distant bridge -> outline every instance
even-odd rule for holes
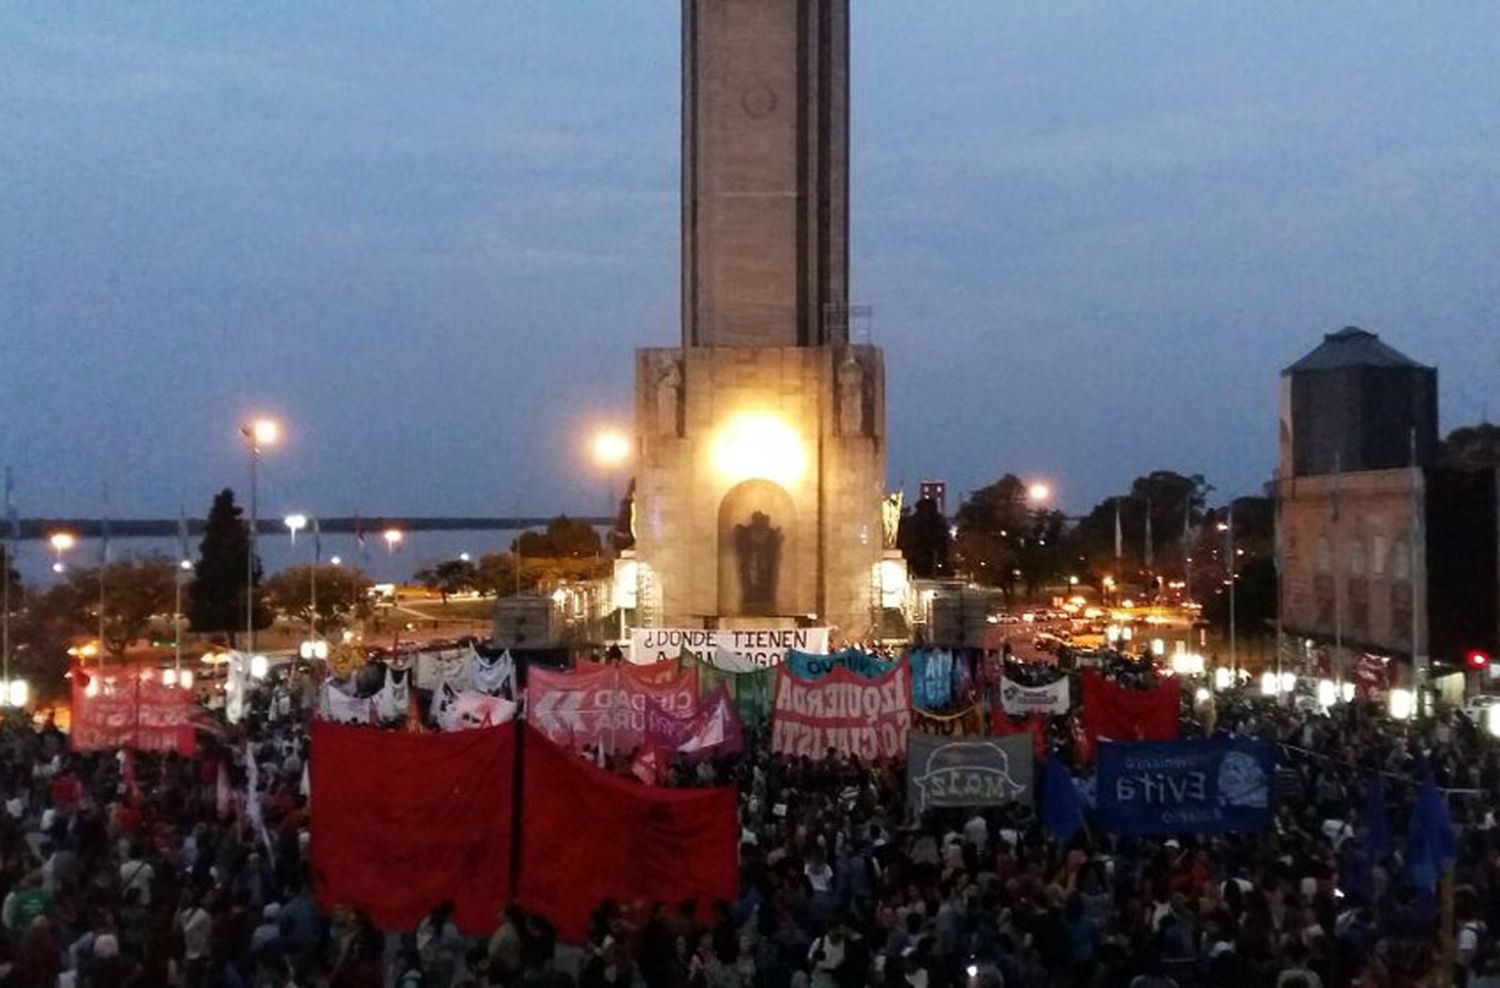
[[[405,532],[446,531],[518,530],[543,528],[558,516],[459,517],[384,516],[366,516],[319,517],[318,522],[322,533],[353,533],[358,529],[373,537],[388,528],[397,528]],[[24,540],[44,539],[53,532],[64,530],[81,537],[99,538],[106,522],[96,518],[19,518],[19,537]],[[174,519],[111,519],[107,522],[110,538],[145,537],[175,537],[178,531],[178,521]],[[264,535],[282,534],[286,530],[281,517],[257,519],[257,533]],[[594,526],[612,525],[616,518],[603,516],[579,516],[573,519]],[[188,518],[187,522],[190,535],[202,535],[204,519]],[[8,535],[0,523],[0,539]]]

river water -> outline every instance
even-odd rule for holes
[[[321,557],[325,563],[337,555],[344,564],[356,566],[377,583],[409,579],[414,570],[433,562],[469,554],[476,561],[485,553],[507,551],[520,529],[486,529],[406,532],[398,549],[389,552],[379,532],[367,533],[364,550],[359,547],[352,533],[325,533],[321,539]],[[312,562],[315,542],[306,530],[297,536],[295,546],[288,534],[261,535],[258,548],[264,571],[268,576],[290,565]],[[57,556],[45,540],[23,540],[18,544],[16,563],[26,586],[46,586],[62,578],[51,570]],[[175,560],[180,550],[175,537],[111,536],[110,543],[111,560],[159,554]],[[79,537],[75,546],[63,554],[64,566],[96,566],[100,557],[99,539]],[[197,559],[198,537],[189,540],[190,558]]]

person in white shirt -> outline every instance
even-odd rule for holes
[[[153,868],[137,848],[119,867],[119,876],[122,897],[133,890],[138,893],[140,905],[150,906],[152,884],[156,876]]]
[[[808,957],[812,967],[811,988],[837,988],[838,982],[837,970],[843,965],[845,957],[844,931],[841,925],[836,924],[823,936],[816,939],[811,945]]]

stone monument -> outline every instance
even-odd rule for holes
[[[885,443],[883,356],[877,347],[848,338],[848,0],[682,0],[682,346],[638,350],[636,373],[638,611],[642,625],[741,629],[831,623],[850,636],[864,635],[879,617]]]

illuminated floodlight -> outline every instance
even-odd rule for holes
[[[719,430],[712,443],[711,458],[713,467],[720,476],[732,482],[754,479],[762,479],[784,485],[795,484],[803,478],[807,467],[805,449],[795,430],[783,418],[768,412],[745,412],[734,417]]]

